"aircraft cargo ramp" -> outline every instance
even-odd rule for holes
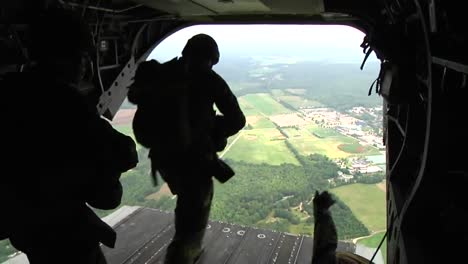
[[[214,221],[210,221],[204,240],[204,251],[197,263],[220,263],[239,264],[254,263],[258,264],[269,263],[302,264],[311,263],[313,243],[312,237],[306,236],[300,236],[274,231],[255,228]],[[125,263],[129,264],[158,263],[163,263],[166,248],[175,232],[173,222],[173,213],[147,208],[131,207],[131,212],[126,216],[122,218],[125,213],[117,211],[113,214],[120,214],[120,220],[111,222],[118,234],[118,239],[114,250],[103,247],[108,263]],[[356,248],[354,244],[350,243],[339,242],[338,250],[355,252]]]
[[[204,251],[196,264],[277,264],[310,264],[312,258],[313,238],[309,236],[296,235],[277,231],[261,229],[216,221],[210,221],[204,238]],[[174,213],[138,206],[124,206],[102,219],[117,231],[117,241],[114,249],[101,246],[109,264],[153,264],[162,263],[168,246],[175,231],[173,222],[174,218]],[[356,253],[370,259],[375,249],[340,241],[338,245],[338,250]],[[25,255],[21,253],[5,262],[9,264],[29,264]],[[374,260],[376,264],[384,263],[381,252],[379,252]]]

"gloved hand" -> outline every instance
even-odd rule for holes
[[[224,116],[218,115],[215,118],[215,125],[214,129],[213,138],[212,138],[215,150],[218,152],[222,151],[227,145],[227,137],[224,135],[223,130],[225,120]]]
[[[119,180],[121,173],[110,170],[106,168],[102,168],[98,174],[94,182],[87,186],[85,193],[86,202],[93,207],[104,210],[109,210],[117,208],[120,205],[123,193],[122,185]]]
[[[217,152],[223,151],[227,145],[227,138],[221,137],[219,138],[213,138],[213,142],[216,153]]]
[[[226,163],[222,160],[218,158],[217,160],[212,161],[212,171],[211,171],[213,175],[220,183],[224,183],[226,182],[235,175],[235,173],[233,169]]]
[[[135,167],[138,163],[138,154],[136,148],[136,144],[132,138],[127,136],[120,133],[116,135],[116,149],[118,169],[121,172],[125,172]]]
[[[316,219],[321,215],[326,213],[329,212],[329,208],[335,203],[335,201],[329,192],[325,191],[324,190],[321,194],[317,191],[316,190],[315,195],[315,196],[313,200],[314,210],[314,216]]]

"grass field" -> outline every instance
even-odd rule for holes
[[[379,232],[372,236],[367,238],[360,239],[357,243],[360,244],[364,245],[371,248],[377,248],[383,237],[385,232]],[[384,260],[386,260],[387,254],[387,244],[385,240],[381,247],[382,255],[383,253]]]
[[[252,104],[247,101],[245,97],[239,97],[238,100],[238,102],[245,116],[253,116],[260,115],[260,113]]]
[[[10,244],[9,240],[0,240],[0,263],[4,263],[3,262],[8,260],[8,256],[16,252],[17,250]]]
[[[283,128],[289,138],[288,140],[298,152],[304,155],[314,154],[315,153],[325,155],[331,158],[344,158],[352,155],[354,153],[346,152],[339,148],[340,145],[347,144],[357,144],[357,140],[339,133],[332,129],[323,128],[313,125],[309,125],[304,128],[297,129],[295,128]],[[362,153],[358,153],[361,155],[373,154],[378,150],[366,147]]]
[[[283,128],[283,131],[287,134],[290,139],[297,138],[310,138],[311,136],[311,135],[308,131],[304,129],[288,128]]]
[[[275,128],[275,126],[273,122],[271,122],[268,118],[260,116],[256,122],[251,126],[254,128]]]
[[[293,142],[298,145],[298,148],[303,150],[305,154],[310,154],[311,150],[308,148],[316,149],[316,153],[327,155],[331,158],[340,158],[352,155],[377,155],[381,153],[375,148],[371,146],[363,146],[359,145],[358,140],[344,135],[331,128],[324,128],[314,124],[311,124],[305,127],[313,136],[306,142]]]
[[[299,235],[306,235],[313,236],[314,230],[314,224],[309,224],[304,221],[306,220],[302,221],[298,224],[292,224],[288,223],[288,232]],[[271,212],[266,218],[258,222],[257,224],[268,223],[270,223],[276,221],[287,221],[285,220],[280,218],[276,218],[273,216],[273,212]],[[301,214],[297,214],[293,212],[294,214],[300,218],[302,219]]]
[[[114,125],[113,127],[120,132],[131,137],[132,137],[136,144],[138,150],[143,147],[144,146],[142,146],[136,142],[135,137],[133,133],[132,125],[130,124],[127,124],[123,125]]]
[[[310,133],[310,131],[305,129],[301,129],[295,132],[294,129],[286,129],[286,133],[291,133],[293,136],[288,139],[288,140],[299,153],[303,155],[308,155],[316,153],[328,156],[330,158],[341,158],[350,156],[350,154],[343,151],[338,148],[339,144],[352,143],[357,140],[345,136],[340,134],[337,134],[341,136],[337,136],[322,138],[320,138]]]
[[[240,97],[244,100],[249,104],[242,103],[247,106],[248,104],[255,106],[256,109],[267,116],[281,114],[291,113],[292,111],[286,108],[282,105],[273,99],[270,94],[262,93],[256,94],[250,94]],[[248,111],[244,114],[249,115]],[[241,108],[243,106],[241,103]]]
[[[289,232],[293,233],[294,234],[299,234],[312,236],[314,232],[314,225],[306,223],[307,222],[302,222],[296,225],[290,225],[289,228]]]
[[[336,188],[330,190],[349,206],[357,218],[371,231],[380,231],[386,229],[386,204],[385,193],[374,184],[353,184],[344,186]]]
[[[113,127],[120,132],[129,136],[134,137],[133,132],[132,125],[130,124],[126,124],[124,125],[114,125]]]
[[[319,126],[315,124],[311,124],[307,126],[308,131],[309,131],[318,137],[323,138],[338,136],[342,136],[342,134],[341,134],[335,130],[330,128],[324,128]]]
[[[321,107],[324,105],[319,102],[314,100],[306,99],[300,96],[292,95],[283,95],[278,97],[280,100],[285,102],[290,105],[296,109],[298,109],[302,107],[314,108],[315,107]]]
[[[345,152],[353,154],[361,154],[367,151],[366,147],[363,146],[358,143],[354,142],[356,143],[344,144],[342,144],[338,146],[339,149]]]
[[[350,143],[339,145],[338,148],[343,151],[351,154],[368,155],[372,155],[370,156],[366,156],[369,157],[373,157],[381,153],[379,151],[377,148],[368,145],[366,146],[360,145],[359,143],[355,142],[352,143]]]
[[[336,158],[344,158],[350,156],[349,154],[344,152],[340,150],[336,147],[340,142],[333,141],[327,140],[328,141],[313,139],[315,138],[305,138],[301,139],[299,138],[295,138],[289,140],[292,146],[301,154],[307,156],[311,154],[321,154],[333,159]]]
[[[283,163],[289,163],[299,165],[298,161],[286,146],[284,140],[280,140],[281,136],[280,132],[277,129],[271,128],[259,129],[245,130],[242,135],[228,151],[224,156],[224,158],[247,162],[257,164],[265,163],[273,165],[279,165]]]

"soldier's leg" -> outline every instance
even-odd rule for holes
[[[188,181],[184,182],[178,192],[177,205],[175,212],[175,225],[176,233],[168,249],[166,259],[166,263],[193,263],[201,253],[203,238],[208,221],[213,193],[213,183],[211,177],[193,177],[193,179],[198,179],[198,181]]]
[[[176,237],[184,238],[200,232],[204,232],[208,222],[212,199],[213,197],[213,182],[211,178],[207,178],[197,183],[188,184],[182,189],[178,195],[177,206],[175,210],[176,220],[175,218],[176,233]]]

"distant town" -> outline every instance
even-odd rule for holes
[[[299,108],[298,112],[285,114],[273,115],[268,117],[279,129],[284,128],[293,128],[300,129],[308,124],[313,123],[320,127],[333,130],[341,134],[358,140],[359,145],[363,147],[371,146],[379,150],[382,154],[370,156],[353,156],[345,158],[338,158],[332,159],[344,170],[338,172],[336,179],[339,179],[343,182],[351,182],[356,173],[365,174],[382,172],[385,171],[385,156],[383,152],[385,148],[383,141],[382,118],[382,106],[369,108],[363,107],[355,107],[345,112],[340,112],[331,108],[321,107],[322,108],[303,107]],[[335,179],[330,179],[329,182],[333,182]],[[280,138],[285,140],[285,137]]]
[[[385,148],[383,141],[383,132],[381,127],[382,113],[382,106],[372,108],[358,107],[354,107],[345,113],[341,113],[329,108],[304,108],[299,110],[306,119],[314,122],[323,127],[334,129],[340,133],[359,140],[359,144],[363,146],[373,146],[384,152]],[[353,179],[356,172],[361,174],[382,172],[385,169],[381,166],[376,165],[385,163],[384,155],[374,157],[370,159],[366,157],[353,157],[334,160],[343,169],[348,170],[349,175],[339,170],[337,178],[347,182]],[[375,121],[380,122],[378,129],[364,129],[367,127],[372,127],[371,123],[375,123]],[[369,123],[357,117],[367,116],[372,118]],[[329,182],[334,180],[332,178]]]
[[[299,110],[305,118],[323,127],[332,128],[345,135],[347,135],[358,139],[361,145],[371,145],[379,149],[384,150],[384,147],[382,139],[382,129],[378,128],[377,134],[374,130],[365,129],[363,128],[370,125],[366,123],[367,122],[354,117],[366,114],[377,120],[382,120],[382,107],[369,108],[359,107],[354,107],[346,113],[341,113],[329,108],[304,108]]]

